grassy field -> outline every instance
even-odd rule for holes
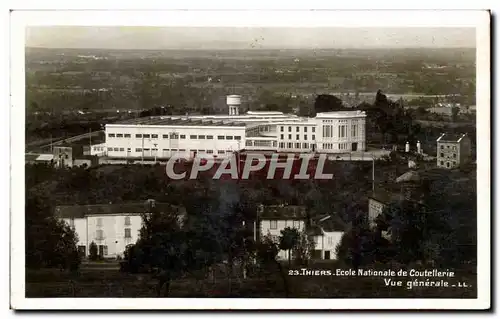
[[[407,288],[406,281],[413,280],[418,278],[391,278],[395,281],[399,280],[403,282],[401,287],[391,287],[386,285],[383,277],[321,276],[291,276],[286,269],[286,278],[290,292],[289,298],[476,298],[477,294],[475,273],[462,273],[453,278],[430,278],[434,281],[441,279],[449,282],[450,286],[446,288],[428,287]],[[147,275],[138,275],[122,273],[112,268],[84,267],[77,276],[57,270],[46,269],[33,271],[29,270],[26,274],[26,297],[30,298],[49,297],[113,297],[119,298],[148,297],[156,297],[156,281]],[[283,280],[278,272],[273,273],[264,273],[254,278],[240,279],[234,278],[230,280],[225,276],[207,279],[186,278],[172,281],[169,297],[228,298],[285,298],[285,290]],[[307,269],[336,269],[332,264],[319,264]],[[465,284],[469,287],[458,287],[458,283]],[[426,281],[427,277],[420,277],[419,280]],[[453,283],[457,287],[450,287]]]

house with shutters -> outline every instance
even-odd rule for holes
[[[144,202],[113,204],[91,205],[79,205],[57,206],[55,209],[55,216],[64,221],[73,228],[78,237],[78,249],[81,255],[85,257],[89,256],[89,248],[92,241],[98,246],[98,253],[101,257],[108,258],[114,258],[122,256],[127,246],[136,243],[139,237],[139,232],[142,226],[142,216],[155,211],[160,212],[175,212],[179,217],[179,221],[181,224],[185,217],[185,208],[163,203],[158,203],[153,200],[149,200]]]

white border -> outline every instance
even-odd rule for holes
[[[422,309],[487,309],[490,305],[490,178],[490,78],[489,73],[490,49],[489,14],[484,11],[306,11],[213,11],[209,12],[185,11],[136,12],[130,11],[109,12],[89,11],[54,12],[50,11],[14,12],[11,16],[11,110],[11,168],[11,207],[11,306],[16,309],[228,309]],[[59,298],[27,299],[24,295],[24,126],[17,123],[24,123],[25,109],[24,80],[24,29],[25,25],[102,25],[199,26],[279,26],[308,27],[331,26],[356,27],[366,26],[395,27],[477,27],[477,95],[478,123],[477,127],[478,181],[478,299],[350,299],[187,299]]]

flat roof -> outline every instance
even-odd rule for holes
[[[227,121],[210,119],[205,119],[174,117],[165,118],[159,117],[148,117],[146,118],[140,118],[129,120],[124,121],[117,123],[106,124],[109,125],[139,125],[178,126],[233,126],[244,127],[245,123]]]

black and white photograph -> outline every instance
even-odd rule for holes
[[[133,18],[134,12],[37,11],[11,12],[11,307],[17,309],[486,309],[490,308],[490,15],[488,11],[413,11],[195,12],[190,10],[145,12]]]

